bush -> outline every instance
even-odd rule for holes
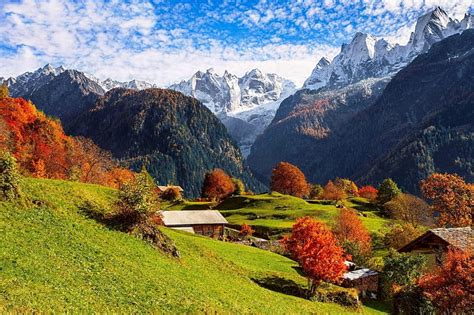
[[[245,194],[245,185],[242,180],[233,177],[232,180],[233,183],[235,187],[235,189],[233,193],[235,195],[241,195]]]
[[[115,217],[118,224],[122,224],[126,228],[130,228],[139,222],[144,220],[159,210],[159,204],[157,196],[155,192],[156,187],[153,180],[146,170],[144,168],[134,179],[121,185],[119,193],[119,199],[116,204],[117,210]]]
[[[403,314],[409,315],[414,314],[436,314],[436,310],[432,303],[428,300],[419,287],[415,286],[411,286],[404,289],[394,295],[393,302],[393,313],[402,315]]]
[[[18,171],[15,158],[11,154],[7,152],[0,156],[0,190],[2,194],[2,199],[7,200],[11,200],[20,197],[21,193],[20,186],[20,182],[21,176]]]
[[[182,195],[179,189],[175,187],[169,187],[171,188],[167,188],[161,195],[161,199],[169,201],[177,201],[182,199]]]
[[[322,197],[323,193],[324,190],[322,186],[318,184],[311,186],[311,188],[309,198],[312,199],[319,199]]]
[[[325,302],[331,302],[336,303],[343,306],[352,307],[357,307],[361,306],[357,290],[353,288],[344,288],[334,285],[325,283],[321,285],[314,293],[310,298],[312,301]]]

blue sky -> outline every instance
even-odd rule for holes
[[[319,58],[325,56],[332,58],[339,51],[341,43],[349,41],[357,30],[402,43],[406,42],[418,16],[439,5],[455,18],[462,18],[463,14],[473,9],[472,0],[381,0],[265,1],[98,1],[32,0],[13,1],[0,0],[0,76],[10,76],[34,69],[47,63],[74,68],[94,74],[101,78],[110,77],[121,80],[138,79],[153,82],[163,86],[189,77],[196,71],[212,67],[219,72],[228,71],[241,75],[253,68],[259,68],[267,72],[274,72],[301,84],[310,73]]]

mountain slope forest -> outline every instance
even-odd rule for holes
[[[223,125],[215,115],[197,100],[172,90],[156,89],[141,90],[113,89],[100,98],[92,109],[81,114],[66,130],[72,134],[90,138],[102,148],[111,152],[114,157],[127,162],[135,169],[145,166],[158,183],[163,184],[171,183],[182,185],[188,197],[195,197],[199,195],[205,173],[215,168],[222,168],[231,175],[242,179],[250,190],[259,191],[263,189],[263,185],[254,178],[249,170],[244,164],[243,157]]]
[[[364,88],[359,96],[351,99],[347,97],[350,93],[337,93],[332,97],[325,97],[325,93],[302,91],[284,101],[271,125],[256,142],[249,157],[249,164],[261,178],[268,178],[271,167],[281,160],[286,160],[299,166],[313,182],[323,182],[336,177],[348,177],[358,181],[376,183],[387,177],[392,177],[404,190],[417,192],[419,180],[434,172],[456,172],[469,181],[473,180],[474,138],[473,121],[474,83],[474,30],[467,30],[459,35],[454,35],[434,44],[428,52],[419,56],[392,79],[383,90],[383,84],[378,91],[383,91],[377,99],[366,105],[367,96],[377,95],[370,88],[375,85],[361,83],[346,88],[351,92],[360,90],[361,84]],[[338,114],[346,107],[353,111],[351,116]],[[286,143],[281,144],[282,134],[291,134]],[[342,105],[334,106],[335,100],[343,98]],[[306,154],[299,154],[304,146]]]

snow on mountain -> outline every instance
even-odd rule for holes
[[[432,44],[452,35],[473,27],[474,16],[468,14],[460,21],[452,19],[442,8],[438,7],[432,11],[418,18],[415,29],[406,45],[392,44],[384,39],[377,39],[370,35],[358,32],[349,44],[343,44],[340,53],[329,63],[326,58],[320,60],[309,77],[302,87],[315,90],[325,87],[330,88],[345,86],[372,77],[382,77],[394,74],[406,65],[418,55],[427,51]]]
[[[240,78],[226,71],[222,76],[218,74],[212,69],[208,69],[206,72],[198,71],[188,80],[170,86],[169,88],[179,91],[187,95],[192,96],[199,100],[221,119],[234,139],[238,142],[244,156],[249,154],[251,146],[257,137],[271,122],[281,101],[293,93],[296,88],[294,83],[275,74],[266,74],[257,69],[253,69]]]
[[[9,88],[10,94],[15,97],[20,96],[29,98],[33,93],[35,91],[62,73],[68,70],[62,66],[56,68],[49,64],[48,64],[43,67],[38,69],[33,72],[27,72],[15,77],[11,77],[7,79],[0,78],[0,83],[5,83]],[[104,93],[114,88],[119,87],[139,90],[149,88],[156,87],[156,85],[143,81],[134,80],[126,82],[115,81],[111,79],[101,80],[92,75],[85,73],[83,73],[87,78],[96,83],[104,90]]]

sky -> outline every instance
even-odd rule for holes
[[[187,1],[145,0],[109,1],[96,0],[82,1],[50,0],[0,0],[0,76],[7,77],[34,70],[48,63],[90,73],[101,79],[110,78],[122,81],[136,79],[151,82],[164,87],[189,77],[197,71],[212,68],[220,74],[226,70],[239,76],[254,68],[273,73],[292,80],[298,85],[302,84],[322,56],[333,58],[340,50],[340,45],[351,40],[357,30],[403,44],[407,42],[418,16],[440,5],[452,16],[459,19],[474,8],[472,0],[311,0],[275,1],[256,0],[250,1],[203,0]]]

